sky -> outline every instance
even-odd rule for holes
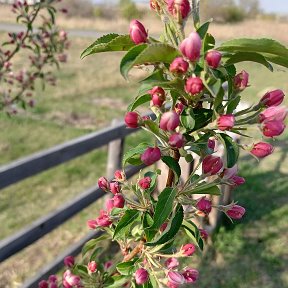
[[[288,14],[288,0],[259,0],[261,7],[264,11],[270,13],[272,12],[284,14]],[[114,2],[118,2],[114,0],[92,0],[96,3],[103,2],[109,2],[107,1]],[[136,2],[150,2],[147,0],[133,0]]]

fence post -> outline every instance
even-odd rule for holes
[[[117,170],[122,168],[122,161],[124,146],[124,138],[112,141],[108,144],[108,152],[107,169],[106,174],[108,179],[110,180],[114,178],[114,172]],[[115,119],[113,119],[111,125],[112,126],[116,126],[119,122],[119,120]]]

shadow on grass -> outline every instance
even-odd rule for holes
[[[209,248],[199,267],[201,274],[201,278],[194,287],[204,288],[208,287],[219,288],[246,288],[250,287],[257,288],[281,288],[288,287],[287,270],[288,261],[287,256],[288,207],[287,202],[288,197],[287,193],[288,189],[288,174],[282,172],[287,166],[288,146],[282,144],[281,150],[277,154],[277,158],[281,160],[276,162],[267,162],[268,165],[258,167],[258,163],[251,157],[243,157],[241,163],[241,176],[245,177],[246,184],[238,188],[234,193],[235,201],[246,207],[246,215],[240,224],[233,224],[225,220],[223,225],[215,235],[213,241],[213,246]]]

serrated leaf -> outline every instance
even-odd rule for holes
[[[212,19],[210,19],[210,20],[201,25],[197,30],[197,32],[199,35],[201,39],[205,39],[204,38],[209,28],[209,26],[212,21]]]
[[[239,147],[237,143],[236,144],[232,137],[228,136],[227,134],[221,133],[219,134],[217,134],[217,135],[221,141],[224,146],[225,150],[226,162],[227,168],[232,168],[237,162],[239,155]]]
[[[227,66],[241,62],[249,61],[258,63],[263,65],[271,71],[273,71],[273,66],[266,60],[264,56],[258,53],[248,52],[237,52],[237,53],[223,57],[223,59],[225,59],[226,60],[224,65]]]
[[[185,194],[202,194],[217,195],[221,195],[221,192],[218,186],[214,183],[203,183],[201,186],[201,184],[191,190],[185,191]]]
[[[238,96],[230,100],[228,105],[227,108],[227,109],[226,113],[228,114],[232,114],[233,112],[237,107],[241,100],[241,96],[239,94]]]
[[[154,246],[163,244],[170,241],[174,239],[174,238],[178,232],[182,224],[183,218],[184,216],[183,209],[184,208],[180,205],[177,206],[175,214],[172,218],[172,219],[167,226],[167,227],[164,232],[153,241],[152,242],[148,242],[144,245],[150,246]]]
[[[212,118],[213,114],[213,110],[209,109],[201,108],[196,108],[194,109],[193,110],[195,123],[195,127],[193,128],[191,132],[202,128],[209,124]]]
[[[172,211],[173,207],[174,200],[177,193],[177,190],[170,187],[166,187],[160,194],[156,205],[155,212],[153,219],[154,223],[153,224],[150,228],[154,230],[156,230],[160,228],[163,223],[167,220]]]
[[[129,111],[133,111],[134,110],[138,107],[145,103],[149,102],[151,99],[151,95],[149,94],[144,94],[139,96],[129,105],[127,110]]]
[[[194,243],[195,244],[196,244],[202,251],[204,247],[204,243],[203,240],[200,236],[200,234],[199,230],[195,224],[191,221],[183,220],[183,221],[182,225],[186,233]]]
[[[110,238],[111,237],[107,234],[102,234],[102,235],[95,239],[92,239],[87,242],[86,243],[83,247],[82,250],[82,256],[84,257],[87,252],[95,248],[96,245],[100,242],[104,240],[106,240]]]
[[[181,175],[181,169],[179,164],[173,157],[167,156],[162,156],[161,159],[174,173],[175,177],[175,182],[177,183]]]
[[[105,52],[118,51],[127,51],[131,48],[135,46],[135,43],[131,40],[129,35],[121,35],[114,33],[110,34],[108,34],[103,36],[99,38],[82,52],[81,57],[82,59],[86,57],[87,56],[97,53]]]
[[[167,44],[160,43],[156,44],[152,44],[148,45],[146,44],[138,45],[130,49],[127,53],[123,58],[120,65],[120,71],[123,77],[127,79],[128,74],[131,69],[135,66],[144,64],[149,65],[157,63],[171,63],[176,57],[180,55],[180,52],[175,48]]]
[[[134,269],[136,268],[134,266],[135,262],[139,259],[137,258],[131,261],[119,263],[116,267],[117,271],[122,275],[127,275],[125,276],[132,274]]]
[[[114,239],[120,236],[128,230],[129,230],[131,226],[138,218],[140,214],[140,211],[130,209],[132,210],[126,210],[125,213],[120,220],[115,229],[114,236],[113,234],[113,239]]]
[[[220,47],[217,48],[217,50],[222,51],[234,53],[241,52],[249,52],[256,53],[260,54],[265,57],[266,60],[271,62],[288,68],[288,50],[285,46],[274,40],[265,38],[255,39],[242,38],[240,39],[235,39],[222,43]]]

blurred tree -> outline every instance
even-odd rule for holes
[[[245,13],[249,18],[253,18],[259,14],[260,14],[261,10],[260,7],[259,0],[240,0],[239,5],[245,12]]]
[[[134,18],[142,18],[143,14],[143,12],[138,9],[135,3],[131,0],[120,0],[119,5],[120,13],[122,17],[129,21],[133,19]]]
[[[59,2],[60,9],[62,7],[68,8],[68,11],[67,16],[70,17],[75,17],[91,18],[95,16],[94,10],[95,10],[94,4],[93,4],[91,0],[62,0],[60,4]]]

